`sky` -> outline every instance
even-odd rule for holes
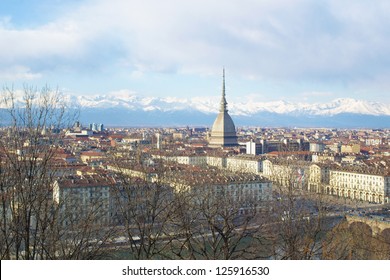
[[[182,0],[0,0],[0,85],[20,88],[24,85],[41,87],[48,85],[74,95],[100,95],[127,90],[143,96],[164,97],[210,97],[220,95],[223,66],[226,70],[226,86],[228,102],[245,98],[256,101],[325,102],[340,98],[351,98],[390,103],[390,0],[365,1],[361,0]]]

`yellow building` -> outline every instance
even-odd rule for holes
[[[360,153],[360,144],[352,143],[350,144],[341,145],[341,153],[351,153],[356,154]]]

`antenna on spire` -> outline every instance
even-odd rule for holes
[[[223,96],[225,96],[225,69],[223,66],[223,86],[222,90],[223,92]]]
[[[225,88],[225,69],[223,66],[223,77],[222,92],[222,96],[220,106],[220,112],[227,112],[227,107]]]

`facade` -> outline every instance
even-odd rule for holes
[[[246,143],[246,154],[255,155],[257,155],[262,154],[263,148],[262,149],[262,144],[258,143],[256,143],[251,140],[251,141]]]
[[[166,157],[166,160],[171,161],[178,162],[176,163],[182,164],[198,166],[204,166],[207,164],[207,160],[206,156],[190,155],[180,155],[176,156],[172,156]]]
[[[360,153],[360,145],[358,144],[345,144],[347,145],[342,145],[341,148],[341,153],[351,153],[356,154]]]
[[[309,171],[308,190],[311,191],[319,193],[319,192],[323,192],[324,187],[329,185],[329,181],[330,165],[318,163],[319,164],[314,164],[310,165]]]
[[[225,157],[211,156],[207,156],[207,165],[215,167],[222,169],[227,167],[227,158]]]
[[[390,200],[390,176],[376,172],[370,171],[370,169],[362,169],[361,171],[353,170],[342,170],[338,167],[334,165],[333,166],[326,164],[313,164],[310,166],[309,185],[309,190],[317,192],[321,192],[332,195],[345,198],[376,203],[388,203]]]
[[[313,154],[312,157],[312,162],[316,163],[319,162],[337,162],[341,161],[341,157],[333,154],[323,153],[319,154]]]
[[[106,225],[110,223],[110,219],[111,197],[110,193],[114,182],[111,178],[103,177],[98,175],[80,176],[75,175],[73,176],[69,176],[55,182],[53,188],[53,199],[56,204],[60,206],[62,217],[62,221],[63,225],[74,224],[88,220],[93,225]]]
[[[365,142],[367,146],[377,146],[382,145],[383,141],[382,142],[382,138],[368,138],[370,139],[366,139]]]
[[[236,133],[235,126],[232,119],[228,113],[226,100],[225,93],[225,73],[223,69],[223,76],[222,95],[219,113],[213,124],[209,141],[209,147],[215,148],[226,147],[238,146],[237,137]]]
[[[236,172],[254,173],[257,174],[261,172],[262,170],[262,160],[258,157],[246,155],[242,155],[240,156],[234,156],[226,158],[226,168],[231,171]]]
[[[275,159],[273,160],[266,159],[262,163],[263,176],[276,183],[280,186],[285,187],[292,185],[297,188],[303,189],[307,189],[308,185],[308,180],[307,175],[309,172],[309,168],[308,163],[304,161],[292,160],[284,160],[286,159],[279,160]]]
[[[330,173],[329,185],[326,189],[326,193],[352,199],[377,203],[388,203],[390,198],[390,176],[381,175],[369,172],[358,172],[338,170],[331,170]]]
[[[325,145],[323,143],[319,143],[315,142],[316,143],[312,143],[308,144],[310,145],[310,152],[320,153],[324,152],[325,148]]]
[[[97,151],[86,151],[81,153],[80,158],[83,163],[89,163],[95,161],[99,161],[105,158],[106,157],[103,152]]]
[[[166,183],[173,188],[174,192],[179,193],[185,192],[193,195],[193,198],[200,203],[205,199],[218,200],[223,199],[232,203],[234,203],[243,209],[254,206],[261,207],[261,202],[271,200],[272,198],[272,182],[258,175],[225,173],[221,173],[218,169],[214,169],[205,170],[200,169],[196,170],[186,170],[186,172],[181,173],[175,173],[167,177]]]
[[[102,124],[91,123],[93,124],[89,124],[89,129],[95,132],[100,132],[104,131],[104,125]]]

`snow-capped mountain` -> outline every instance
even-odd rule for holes
[[[280,114],[305,115],[309,115],[332,116],[346,113],[379,116],[381,115],[390,116],[390,104],[385,104],[376,102],[359,100],[348,98],[336,99],[328,103],[293,103],[284,101],[268,102],[249,102],[230,103],[228,104],[230,114],[240,116],[250,116],[259,113],[264,112]],[[215,96],[210,98],[208,97],[183,98],[168,97],[164,98],[150,97],[142,97],[130,92],[123,91],[104,95],[70,97],[73,103],[85,108],[126,108],[132,110],[152,111],[156,110],[165,112],[169,112],[181,110],[196,110],[205,113],[214,113],[218,112],[219,106],[219,97]]]
[[[104,95],[72,97],[72,101],[81,108],[81,117],[88,122],[103,122],[110,125],[134,125],[138,126],[147,125],[202,125],[211,126],[219,109],[220,96],[206,97],[182,98],[167,97],[163,98],[151,97],[143,97],[127,91],[123,91]],[[229,111],[236,125],[277,126],[297,126],[312,127],[316,126],[337,127],[390,127],[390,105],[381,103],[346,98],[334,100],[328,103],[294,103],[285,101],[267,102],[242,101],[238,102],[231,101],[228,105]]]
[[[219,109],[220,96],[187,98],[165,97],[144,97],[127,90],[123,90],[103,95],[76,96],[69,94],[64,97],[72,105],[80,109],[80,121],[87,123],[103,123],[107,125],[134,126],[141,126],[146,125],[150,126],[195,125],[202,125],[211,126]],[[285,101],[259,102],[244,99],[237,102],[228,99],[228,110],[237,126],[245,125],[268,126],[299,126],[312,127],[316,126],[337,127],[390,127],[390,104],[346,98],[342,98],[326,103],[294,103]],[[16,104],[23,104],[22,99],[16,95]]]

